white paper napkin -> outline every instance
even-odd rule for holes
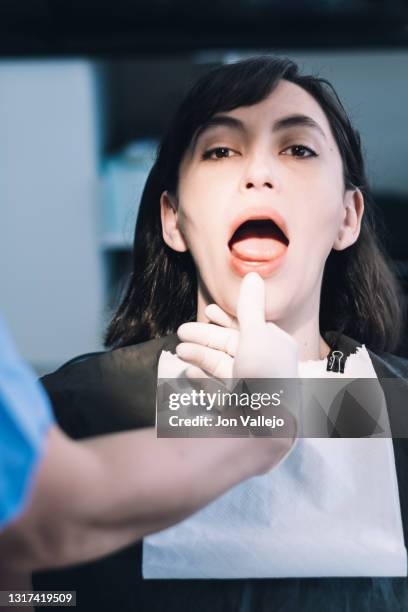
[[[353,576],[407,576],[407,556],[403,534],[393,446],[391,438],[307,438],[299,440],[290,456],[265,475],[254,477],[238,485],[180,524],[143,539],[143,578],[257,578]],[[344,374],[325,372],[326,360],[301,363],[300,370],[301,377],[376,377],[368,352],[364,346],[347,358]],[[170,378],[181,375],[186,365],[174,355],[163,351],[159,363],[159,378]]]

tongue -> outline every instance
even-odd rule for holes
[[[279,236],[271,231],[271,227],[264,226],[256,227],[248,225],[240,229],[236,237],[231,241],[230,248],[233,255],[241,259],[256,261],[265,261],[273,259],[279,256],[285,251],[287,247]]]

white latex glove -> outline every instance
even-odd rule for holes
[[[291,336],[272,322],[265,322],[265,282],[259,274],[251,272],[242,279],[237,306],[237,320],[231,317],[215,304],[208,305],[205,312],[211,323],[193,322],[182,324],[177,332],[181,342],[176,349],[178,357],[191,364],[186,371],[186,377],[195,378],[209,376],[221,379],[244,378],[298,378],[298,345]]]
[[[293,447],[300,429],[301,398],[298,387],[292,379],[298,379],[298,345],[292,337],[272,322],[265,322],[265,284],[261,276],[256,273],[249,273],[242,279],[237,306],[237,320],[231,317],[215,304],[210,305],[204,310],[211,323],[192,322],[181,325],[178,329],[178,334],[182,342],[175,348],[179,357],[190,364],[185,373],[188,378],[218,378],[229,388],[235,384],[236,379],[245,379],[248,391],[256,393],[260,391],[277,391],[276,386],[268,384],[267,380],[262,383],[253,379],[290,379],[287,385],[281,385],[285,390],[285,398],[280,407],[275,409],[276,415],[284,417],[286,425],[285,454]],[[266,427],[266,435],[271,434]]]

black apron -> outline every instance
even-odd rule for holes
[[[408,610],[408,578],[342,578],[215,580],[143,580],[141,572],[142,562],[142,541],[102,559],[62,570],[38,572],[33,575],[33,588],[37,590],[75,590],[77,594],[77,609],[82,611],[163,612],[294,612],[300,611],[320,612],[394,612]],[[109,352],[77,358],[42,380],[52,400],[57,420],[64,431],[76,439],[154,425],[158,359],[162,350],[174,350],[178,340],[176,334]],[[408,385],[404,380],[408,375],[408,361],[388,354],[377,355],[369,351],[378,378],[400,378],[400,396],[394,391],[391,398],[384,387],[392,430],[394,418],[399,418],[408,397]],[[405,544],[408,537],[408,439],[393,438]],[[346,336],[328,332],[323,335],[331,348],[342,351],[347,357],[359,344]],[[46,610],[40,606],[35,610]]]

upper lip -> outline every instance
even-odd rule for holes
[[[252,208],[243,211],[233,219],[229,229],[228,245],[237,230],[244,222],[255,220],[272,220],[282,232],[289,243],[289,235],[286,222],[280,213],[276,210],[269,207],[260,207],[256,208],[250,207]]]

